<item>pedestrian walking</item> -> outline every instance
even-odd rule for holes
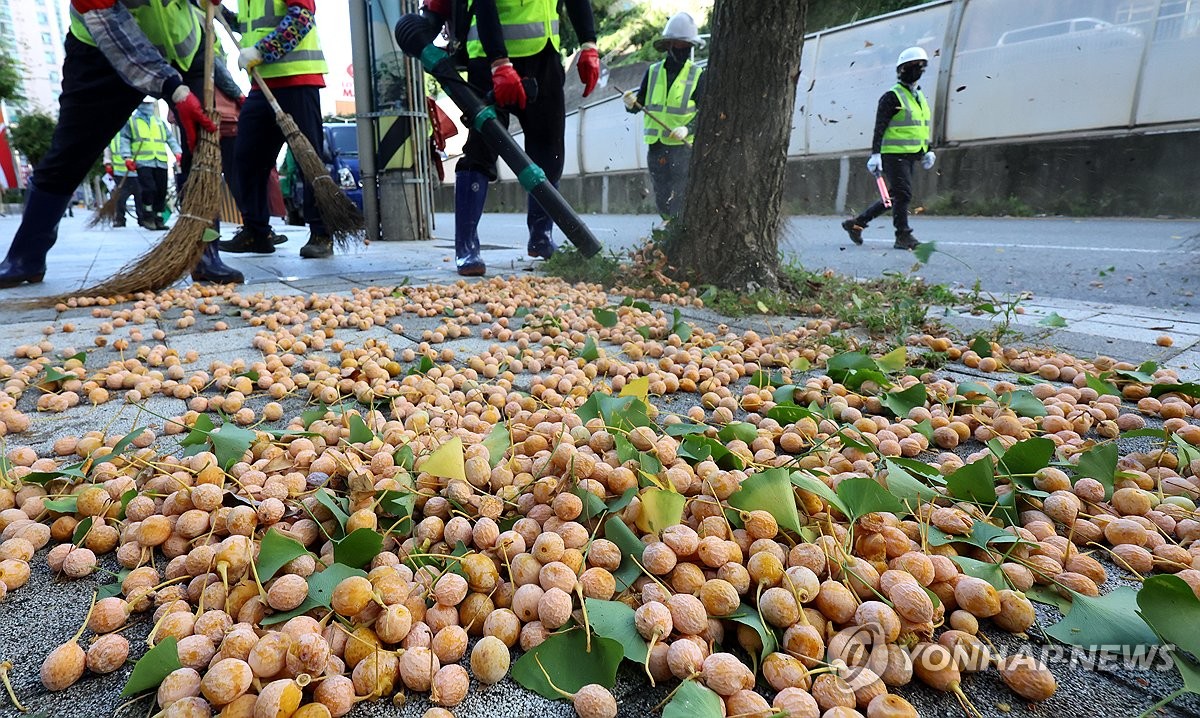
[[[468,81],[476,87],[493,92],[500,122],[507,123],[510,114],[516,117],[524,131],[525,151],[556,187],[563,171],[565,135],[565,74],[560,48],[558,3],[553,0],[518,2],[495,0],[474,0],[472,21],[466,44]],[[457,272],[464,276],[484,275],[487,267],[481,256],[478,226],[487,197],[488,183],[497,179],[496,154],[478,131],[470,127],[463,154],[456,167],[455,192],[455,248]],[[592,8],[588,0],[564,0],[568,17],[581,44],[577,65],[584,98],[591,94],[599,80],[600,68]],[[547,259],[555,252],[552,218],[531,196],[527,203],[528,256]],[[427,0],[426,7],[443,18],[451,17],[450,0]],[[536,81],[537,95],[528,98],[522,78]]]
[[[163,219],[168,193],[168,162],[170,156],[174,156],[177,168],[182,164],[182,151],[174,135],[157,112],[157,102],[151,97],[143,101],[120,133],[120,150],[129,171],[136,172],[139,189],[137,207],[139,225],[146,229],[160,231],[168,229]]]
[[[47,254],[56,241],[59,220],[73,193],[113,135],[119,131],[145,96],[167,99],[186,138],[181,164],[190,170],[191,149],[199,130],[217,131],[205,114],[199,96],[203,86],[203,61],[197,56],[205,30],[184,0],[142,0],[127,3],[120,0],[70,0],[70,30],[66,40],[58,120],[48,152],[35,169],[30,182],[22,221],[0,266],[0,288],[43,281]],[[244,281],[241,273],[222,263],[216,247],[210,242],[192,274],[194,280],[227,283]]]
[[[319,94],[327,68],[317,30],[315,0],[240,0],[237,20],[241,30],[239,67],[247,71],[255,68],[284,111],[293,118],[300,131],[318,152],[323,152],[324,136]],[[271,230],[268,190],[270,175],[285,139],[276,121],[276,115],[260,88],[254,85],[240,109],[234,153],[235,179],[233,185],[244,225],[232,240],[219,243],[222,249],[229,252],[268,254],[274,252],[277,237]],[[308,241],[299,251],[302,258],[325,258],[333,255],[333,242],[318,211],[313,187],[305,181],[303,213],[310,230]]]
[[[121,133],[119,132],[110,142],[105,151],[105,171],[113,180],[115,184],[112,190],[112,201],[116,211],[112,219],[112,226],[116,228],[122,228],[126,226],[126,210],[128,198],[135,193],[135,186],[138,182],[136,168],[131,171],[126,159],[121,150]]]
[[[625,92],[622,99],[629,113],[644,112],[643,137],[648,146],[647,161],[655,196],[656,209],[665,221],[677,218],[682,211],[685,189],[692,155],[691,132],[704,88],[704,70],[693,62],[693,50],[704,46],[695,21],[690,14],[681,11],[669,19],[660,38],[654,42],[655,49],[665,53],[664,59],[649,66],[638,90]]]
[[[931,135],[931,107],[917,84],[928,64],[927,52],[920,47],[911,47],[901,52],[896,63],[898,82],[879,98],[870,157],[867,162],[867,169],[876,177],[883,176],[889,188],[895,236],[894,248],[910,250],[920,245],[914,236],[909,223],[909,207],[912,197],[912,176],[915,163],[920,162],[924,170],[932,169],[936,160],[935,152],[930,151]],[[856,217],[844,221],[841,225],[855,244],[862,245],[862,232],[872,220],[885,212],[887,207],[881,198]]]

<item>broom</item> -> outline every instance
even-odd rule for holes
[[[284,111],[256,68],[251,68],[250,73],[254,81],[275,113],[277,123],[302,172],[305,180],[312,189],[319,213],[332,239],[342,248],[363,241],[365,237],[365,220],[358,208],[334,182],[323,160],[307,137],[302,134],[292,117]],[[233,39],[237,38],[223,16],[217,19]]]
[[[142,292],[155,292],[171,285],[194,268],[204,250],[205,242],[216,237],[208,236],[219,208],[221,180],[221,160],[217,134],[198,129],[198,138],[188,179],[183,190],[182,207],[178,220],[160,242],[148,252],[123,267],[116,275],[101,283],[69,294],[45,299],[44,304],[53,304],[74,296],[99,296],[112,297],[127,296]],[[215,29],[212,24],[216,8],[210,3],[206,3],[207,32],[204,58],[205,66],[204,100],[206,112],[215,125],[219,119],[214,107],[214,82],[213,78]]]
[[[123,189],[128,178],[128,175],[123,175],[120,180],[114,187],[107,199],[85,224],[87,228],[92,229],[102,224],[107,226],[111,226],[117,217],[119,213],[124,211],[124,207],[117,208],[116,198],[121,195]]]

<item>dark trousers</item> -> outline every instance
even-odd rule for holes
[[[668,145],[658,141],[649,145],[647,153],[647,162],[655,197],[656,210],[665,219],[678,217],[682,213],[684,196],[693,148],[687,145]]]
[[[268,186],[270,171],[274,166],[285,139],[276,122],[274,113],[261,91],[253,90],[249,94],[240,112],[234,155],[236,169],[233,190],[245,226],[257,234],[266,235],[269,231],[269,219]],[[273,90],[282,110],[291,115],[301,132],[312,144],[316,151],[323,154],[324,134],[318,87],[292,87]],[[311,232],[324,236],[326,231],[316,205],[313,187],[305,180],[303,192],[303,213]]]
[[[140,190],[138,205],[138,216],[140,222],[152,221],[156,218],[160,221],[165,210],[168,186],[168,172],[166,168],[143,167],[139,166],[137,170],[137,178]]]
[[[564,89],[565,76],[560,56],[549,43],[539,54],[511,59],[515,70],[523,78],[533,78],[537,83],[536,100],[527,103],[525,109],[514,109],[497,113],[501,122],[507,125],[510,114],[517,118],[524,133],[524,147],[531,160],[541,168],[549,180],[557,186],[562,174],[564,161],[565,110]],[[487,144],[482,135],[471,129],[464,147],[464,154],[456,166],[456,171],[478,171],[494,181],[497,176],[496,164],[497,154]],[[473,59],[468,64],[468,82],[485,91],[492,89],[490,63],[485,59]]]
[[[912,232],[908,221],[909,209],[912,197],[912,179],[915,162],[922,158],[922,153],[910,154],[882,154],[883,174],[888,185],[892,204],[893,225],[897,234]],[[854,220],[859,226],[866,227],[870,221],[888,210],[879,199]]]
[[[113,225],[119,227],[125,226],[126,222],[127,201],[140,187],[138,176],[134,173],[122,176],[113,176],[116,183],[112,192],[112,199],[117,209],[117,213],[113,221]]]

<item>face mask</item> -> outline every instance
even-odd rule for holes
[[[690,47],[686,48],[668,48],[667,53],[669,59],[676,63],[682,64],[691,58],[692,51]]]
[[[901,81],[908,84],[912,84],[919,80],[923,75],[925,68],[917,64],[910,64],[902,67],[899,73],[899,77]]]

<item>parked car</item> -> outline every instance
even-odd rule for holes
[[[323,125],[324,135],[324,161],[334,181],[361,210],[363,205],[361,174],[360,174],[356,124],[348,122],[331,122]],[[287,211],[286,221],[290,225],[301,226],[305,224],[303,216],[304,186],[300,169],[289,149],[279,172],[281,187]]]

